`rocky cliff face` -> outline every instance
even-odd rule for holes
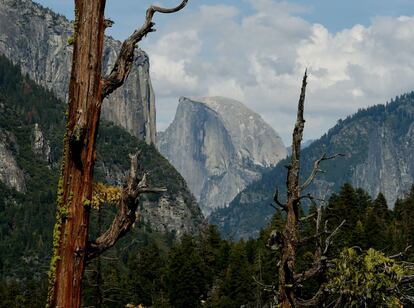
[[[219,97],[198,99],[181,98],[174,121],[163,134],[160,134],[158,146],[160,151],[177,169],[183,176],[202,207],[203,212],[207,215],[214,209],[220,207],[226,207],[236,194],[253,181],[259,179],[262,171],[266,168],[274,165],[286,156],[286,149],[277,133],[261,119],[259,115],[250,110],[241,103],[230,99]]]
[[[139,148],[141,152],[139,159],[140,169],[145,170],[149,175],[149,181],[154,186],[167,188],[167,192],[157,195],[147,195],[143,198],[137,213],[144,225],[150,226],[151,230],[162,232],[173,232],[179,237],[186,233],[192,234],[197,233],[204,227],[206,223],[195,198],[188,188],[184,179],[177,171],[152,145],[148,145],[141,141],[137,143],[126,133],[105,122],[101,127],[101,132],[98,138],[98,142],[97,179],[112,185],[122,186],[129,170],[128,154],[132,152],[134,148]]]
[[[207,225],[207,221],[204,219],[196,201],[192,195],[191,200],[187,199],[186,195],[192,193],[186,192],[180,192],[176,195],[168,194],[160,197],[156,203],[149,201],[144,201],[140,211],[139,211],[142,222],[147,225],[150,225],[153,230],[164,233],[167,232],[172,232],[179,238],[185,234],[197,234]]]
[[[26,185],[24,177],[24,172],[19,168],[11,150],[9,145],[16,145],[16,140],[15,136],[11,133],[1,129],[0,126],[0,182],[4,183],[8,188],[12,188],[20,192],[26,192]],[[0,112],[2,109],[0,106]]]
[[[323,163],[322,169],[327,173],[321,174],[308,191],[316,196],[324,198],[328,197],[346,183],[350,183],[354,186],[365,190],[374,198],[381,192],[386,196],[389,207],[393,207],[396,199],[406,194],[414,183],[414,163],[411,156],[414,151],[414,92],[399,97],[394,101],[385,105],[379,105],[360,111],[347,119],[342,120],[325,135],[315,141],[302,152],[302,168],[303,178],[309,175],[314,161],[321,157],[323,153],[345,153],[346,157]],[[284,166],[289,162],[283,161],[258,181],[253,183],[238,195],[227,209],[215,212],[211,217],[211,222],[216,223],[225,234],[235,234],[238,238],[243,237],[256,236],[261,228],[265,226],[275,211],[267,205],[272,201],[272,197],[275,187],[279,187],[282,193],[284,192],[286,172]]]
[[[49,163],[51,162],[51,149],[48,140],[46,140],[42,131],[39,124],[35,123],[33,128],[31,144],[33,153],[36,155],[41,159]]]
[[[70,73],[73,48],[68,45],[68,40],[73,32],[73,25],[65,18],[29,0],[0,0],[0,54],[3,54],[13,62],[21,67],[23,73],[27,73],[34,81],[55,93],[60,98],[66,101]],[[141,50],[137,50],[134,66],[124,86],[113,93],[103,104],[103,118],[110,121],[123,128],[133,135],[150,143],[155,143],[155,102],[149,72],[149,61],[147,55]],[[105,43],[103,73],[109,73],[115,61],[121,43],[107,36]]]
[[[46,211],[50,217],[54,217],[54,209],[59,171],[65,125],[64,118],[65,107],[63,103],[28,78],[21,76],[20,69],[14,66],[4,57],[0,55],[0,208],[5,202],[22,211],[28,210],[32,219],[41,222]],[[130,166],[129,155],[140,149],[140,170],[149,173],[148,180],[154,186],[167,188],[167,192],[160,195],[146,195],[141,204],[140,216],[144,225],[150,225],[152,230],[163,232],[170,231],[179,236],[185,233],[197,233],[204,226],[205,221],[194,197],[189,190],[184,180],[172,165],[151,145],[129,134],[125,130],[106,121],[101,121],[97,142],[97,160],[93,180],[119,186],[123,185]],[[30,212],[32,206],[42,207],[42,211]],[[53,218],[48,224],[40,227],[53,229]],[[23,194],[16,194],[17,190]]]

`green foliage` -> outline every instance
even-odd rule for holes
[[[197,246],[193,238],[189,236],[184,236],[180,244],[175,246],[171,249],[168,266],[167,282],[169,297],[172,305],[177,308],[194,307],[201,307],[201,301],[205,296],[207,291],[206,268]]]
[[[27,191],[23,194],[10,189],[0,182],[0,291],[0,302],[14,301],[14,297],[23,299],[25,304],[16,306],[32,307],[28,303],[34,292],[25,292],[25,286],[30,284],[38,287],[37,291],[43,298],[40,306],[44,306],[46,293],[47,270],[52,259],[53,231],[56,211],[57,187],[65,124],[65,116],[66,104],[58,99],[50,92],[37,85],[26,76],[22,76],[19,69],[4,57],[0,55],[0,132],[6,132],[8,146],[19,166],[24,172]],[[129,168],[128,154],[140,149],[142,153],[140,162],[150,174],[149,181],[160,186],[166,186],[171,195],[181,193],[195,215],[201,217],[193,196],[188,190],[184,181],[177,171],[162,157],[154,147],[145,144],[118,127],[102,121],[98,137],[98,157],[95,178],[107,183],[104,170],[117,170],[123,172]],[[42,161],[32,151],[31,138],[35,123],[39,123],[42,131],[51,148],[51,162]],[[103,263],[103,271],[120,274],[124,280],[123,272],[126,267],[127,257],[114,265],[109,262]],[[115,249],[117,253],[130,246],[130,242],[140,237],[139,230],[132,235],[125,238]],[[106,227],[117,209],[109,206],[110,212],[104,220]],[[64,204],[58,211],[58,219],[65,219],[67,214]],[[13,292],[7,292],[6,284],[13,282],[19,285]],[[98,228],[96,222],[90,230],[92,236],[96,236]],[[163,236],[165,240],[171,242],[172,236],[168,234]],[[54,237],[59,236],[59,230],[56,230]],[[96,211],[91,218],[96,221]],[[86,283],[86,290],[91,287]],[[53,265],[50,275],[53,276]],[[130,249],[139,249],[135,246]]]
[[[370,248],[367,252],[359,254],[355,249],[350,248],[345,250],[340,254],[339,258],[333,261],[334,266],[329,273],[329,282],[327,286],[330,292],[342,298],[344,303],[351,307],[361,307],[365,306],[374,307],[403,307],[399,299],[397,289],[398,284],[404,273],[404,269],[393,260],[386,257],[383,253]]]
[[[225,272],[222,290],[223,296],[228,298],[227,303],[227,307],[239,307],[254,300],[254,293],[253,293],[255,285],[252,276],[252,272],[247,259],[245,247],[241,243],[232,249],[229,260],[229,264]]]
[[[131,299],[133,303],[139,303],[145,306],[149,306],[153,303],[153,299],[163,290],[164,284],[161,278],[163,273],[162,272],[165,262],[165,255],[162,254],[156,243],[152,242],[135,253],[132,256],[128,261],[128,271],[126,283],[129,292],[133,295]]]

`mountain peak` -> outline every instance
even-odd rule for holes
[[[287,152],[279,135],[257,114],[238,101],[222,97],[191,98],[181,97],[174,121],[161,136],[159,143],[160,152],[167,157],[170,161],[184,177],[207,215],[213,208],[226,206],[236,194],[252,181],[260,178],[262,169],[273,166],[280,160],[286,157]]]

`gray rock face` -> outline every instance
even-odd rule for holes
[[[414,152],[414,122],[409,127],[408,131],[402,136],[397,132],[386,125],[381,127],[374,127],[369,131],[367,158],[363,163],[356,165],[353,171],[351,183],[356,187],[360,187],[367,191],[370,195],[375,197],[381,192],[384,194],[390,207],[394,206],[396,200],[408,192],[410,188],[414,183],[414,161],[411,159]],[[414,120],[414,107],[411,111]]]
[[[414,183],[414,92],[401,96],[393,102],[386,105],[379,105],[360,111],[354,115],[342,120],[326,134],[303,150],[301,157],[302,177],[302,183],[312,170],[314,161],[320,158],[324,154],[345,153],[345,157],[323,163],[322,168],[327,173],[319,174],[317,178],[304,194],[308,192],[318,198],[328,198],[333,193],[338,192],[342,185],[350,182],[354,187],[361,188],[368,192],[372,198],[376,198],[379,192],[383,193],[390,208],[394,207],[395,201],[409,192],[411,187]],[[289,161],[283,161],[258,181],[253,183],[235,197],[227,209],[217,211],[210,216],[210,222],[218,225],[223,234],[236,234],[235,238],[246,238],[259,235],[260,228],[264,228],[274,214],[274,210],[267,206],[271,203],[275,187],[280,188],[282,202],[285,194],[286,171],[284,167]]]
[[[167,178],[174,178],[174,184],[180,186],[175,188],[166,186],[168,191],[159,195],[147,195],[143,197],[142,202],[137,210],[137,215],[140,219],[138,221],[148,226],[153,230],[159,232],[174,232],[178,238],[185,234],[198,234],[206,225],[206,221],[203,216],[195,198],[189,190],[184,180],[172,166],[154,149],[152,149],[150,155],[164,166],[163,173]],[[111,163],[109,164],[98,160],[97,168],[103,172],[105,176],[105,181],[111,185],[120,186],[124,183],[129,171],[116,164]],[[151,175],[157,171],[148,171],[151,182],[158,182],[158,180],[151,180]],[[148,152],[148,149],[143,150]]]
[[[160,151],[177,169],[183,176],[202,207],[203,212],[207,215],[214,209],[220,207],[226,207],[236,194],[243,189],[251,182],[260,178],[263,169],[274,165],[286,156],[286,149],[277,133],[261,119],[259,115],[250,110],[241,103],[234,100],[221,97],[210,97],[212,98],[193,99],[181,98],[174,121],[163,134],[159,136],[158,146]]]
[[[185,200],[183,193],[179,193],[175,196],[169,195],[162,196],[159,200],[157,204],[147,201],[143,202],[142,208],[139,211],[142,216],[142,221],[145,223],[150,225],[153,230],[160,232],[175,232],[175,235],[180,238],[183,234],[197,234],[203,229],[206,223],[198,207],[196,200],[194,199],[190,202]]]
[[[0,130],[0,182],[4,183],[8,188],[13,188],[19,192],[26,192],[26,185],[23,171],[19,167],[8,145],[15,144],[15,138],[12,134],[2,130]]]
[[[0,53],[7,57],[39,84],[52,91],[61,99],[66,100],[67,98],[73,48],[68,45],[68,40],[73,32],[73,25],[64,17],[28,0],[0,0]],[[133,68],[124,86],[113,93],[103,104],[103,118],[113,122],[117,125],[124,128],[133,135],[150,143],[155,143],[155,99],[149,75],[149,63],[148,56],[141,50],[137,50]],[[105,40],[105,46],[103,64],[103,73],[109,73],[122,43],[107,36]]]
[[[50,158],[51,149],[49,143],[45,138],[39,124],[35,122],[34,128],[32,134],[32,149],[33,153],[37,155],[39,158],[49,163],[51,162],[51,156]]]

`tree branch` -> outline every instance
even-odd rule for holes
[[[140,180],[137,176],[138,168],[138,159],[139,153],[130,156],[131,162],[130,174],[126,183],[124,186],[121,198],[118,205],[118,211],[110,227],[94,241],[88,243],[87,252],[87,258],[89,261],[98,256],[111,247],[130,230],[136,219],[136,211],[138,204],[138,198],[141,194],[148,193],[156,193],[165,192],[166,188],[153,188],[148,186],[146,172]]]
[[[408,250],[412,248],[412,245],[408,245],[410,246],[407,246],[403,252],[400,252],[397,254],[389,256],[388,258],[392,259],[399,258],[403,257],[407,252]]]
[[[326,254],[328,251],[329,247],[332,242],[332,238],[338,233],[340,228],[342,227],[346,220],[343,220],[341,224],[325,239],[325,246],[323,252],[321,245],[321,240],[319,240],[318,247],[315,253],[315,260],[311,268],[304,272],[298,274],[294,274],[295,283],[298,284],[303,282],[323,272],[324,271],[327,259]],[[328,233],[326,229],[326,224],[325,226],[325,230],[319,234],[322,234],[320,235]],[[317,222],[317,232],[319,232],[319,228],[320,222]],[[320,236],[315,238],[320,239]]]
[[[297,307],[318,307],[320,304],[325,295],[325,284],[321,284],[316,294],[311,298],[306,300],[302,299],[298,299],[296,303]]]
[[[274,285],[268,285],[264,284],[257,280],[258,279],[254,276],[252,276],[253,279],[256,284],[262,287],[264,291],[269,292],[275,292],[276,288]]]
[[[407,276],[403,276],[400,281],[398,285],[400,286],[403,285],[414,283],[414,275],[405,275]]]
[[[137,43],[141,41],[148,33],[155,31],[154,26],[155,25],[152,21],[153,17],[156,12],[167,14],[178,12],[184,8],[187,4],[188,0],[183,0],[179,5],[173,8],[164,8],[152,5],[147,9],[145,21],[141,28],[134,31],[132,35],[123,42],[120,52],[113,68],[110,74],[102,79],[102,98],[106,97],[122,85],[128,76],[134,60],[134,53]]]
[[[328,156],[326,155],[328,154],[324,153],[321,158],[315,161],[313,169],[310,175],[303,185],[301,186],[301,190],[303,190],[309,186],[313,181],[318,173],[323,172],[321,169],[319,169],[320,164],[322,161],[331,160],[336,158],[340,156],[342,157],[346,155],[342,154],[336,154],[332,156]]]
[[[326,257],[322,255],[323,256],[318,256],[311,268],[303,272],[298,274],[296,272],[294,275],[295,284],[300,284],[305,281],[306,281],[315,276],[323,272],[327,259]]]
[[[326,238],[325,243],[325,248],[323,252],[323,256],[324,255],[328,252],[329,246],[330,246],[332,242],[332,238],[338,233],[340,228],[345,224],[346,220],[343,220],[339,226]]]
[[[279,193],[278,189],[276,189],[273,200],[274,200],[274,201],[282,210],[287,211],[286,204],[282,204],[284,203],[280,202],[279,197]]]

